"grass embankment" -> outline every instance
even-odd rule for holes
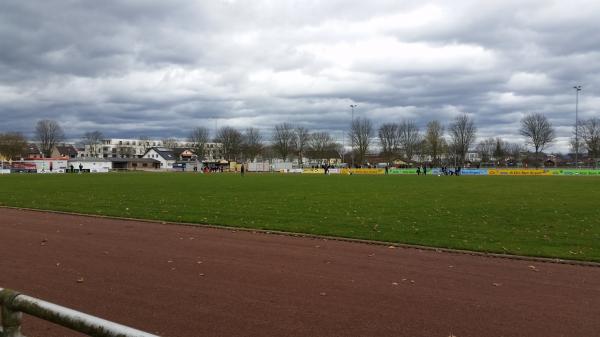
[[[289,175],[270,174],[241,176],[228,174],[162,174],[127,173],[117,174],[0,175],[0,205],[138,218],[268,229],[482,251],[595,261],[600,261],[600,177],[486,177]]]

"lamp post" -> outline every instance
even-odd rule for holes
[[[340,157],[341,159],[341,161],[342,167],[345,163],[345,137],[344,132],[343,130],[341,136],[342,140],[342,144]]]
[[[354,136],[353,132],[356,132],[353,130],[354,126],[354,109],[359,105],[355,104],[352,104],[350,105],[352,113],[351,126],[351,135],[350,133],[351,139],[351,168],[355,167],[354,166]]]
[[[578,163],[579,148],[580,143],[579,145],[578,131],[579,127],[578,122],[578,105],[579,93],[582,89],[582,85],[578,85],[573,87],[575,89],[576,93],[576,108],[575,113],[576,111],[575,126],[575,135],[576,137],[575,142],[576,140],[575,147],[575,166],[577,169],[579,162]]]

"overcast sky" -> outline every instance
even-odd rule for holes
[[[509,1],[414,1],[384,0],[354,1],[322,0],[238,0],[170,1],[117,0],[87,1],[66,0],[40,1],[0,0],[0,131],[20,131],[30,136],[38,119],[56,119],[70,138],[78,138],[84,131],[99,130],[109,137],[184,137],[196,126],[258,127],[268,133],[276,123],[287,122],[303,125],[314,131],[330,131],[338,139],[350,124],[350,104],[358,104],[355,115],[372,119],[375,125],[413,118],[422,128],[432,118],[447,123],[459,113],[469,113],[476,121],[479,137],[499,136],[517,142],[519,121],[528,111],[545,113],[557,129],[558,139],[553,148],[565,152],[575,118],[575,84],[584,86],[580,100],[580,119],[600,115],[600,1]]]

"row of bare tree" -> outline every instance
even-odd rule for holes
[[[381,126],[378,131],[378,135],[381,147],[383,157],[389,161],[396,157],[401,157],[407,160],[412,160],[415,156],[419,157],[421,161],[425,161],[425,157],[429,157],[429,160],[435,165],[440,164],[442,157],[455,157],[459,163],[464,162],[466,157],[476,138],[477,129],[472,118],[465,114],[455,118],[448,128],[449,142],[445,136],[445,127],[437,120],[431,121],[427,124],[425,132],[421,133],[420,129],[414,121],[408,120],[401,121],[400,123],[388,123]]]
[[[443,158],[459,163],[464,163],[468,152],[475,148],[483,162],[487,162],[494,158],[499,161],[509,157],[517,160],[525,148],[520,144],[507,142],[500,138],[487,138],[475,145],[477,129],[473,119],[464,113],[458,116],[446,127],[437,120],[429,121],[423,133],[414,121],[404,120],[397,123],[387,123],[380,126],[376,134],[371,121],[366,118],[357,118],[352,121],[348,135],[350,142],[352,163],[361,164],[365,162],[367,153],[374,147],[374,142],[378,137],[381,156],[389,162],[396,158],[412,160],[416,157],[421,161],[429,161],[438,166]],[[296,158],[301,165],[303,158],[325,159],[344,156],[344,146],[334,140],[328,132],[310,132],[307,128],[286,123],[282,123],[275,126],[269,139],[265,139],[258,128],[248,128],[243,131],[227,126],[220,128],[211,140],[209,128],[201,127],[195,128],[188,137],[189,142],[193,143],[195,152],[201,158],[205,158],[206,144],[212,141],[222,144],[222,151],[225,158],[231,160],[251,160],[257,157],[289,159]],[[519,133],[526,138],[534,151],[536,158],[555,138],[555,131],[551,123],[543,114],[531,113],[521,119]],[[592,118],[587,120],[580,121],[577,127],[578,141],[573,137],[572,150],[581,153],[587,153],[590,158],[600,158],[600,119]],[[41,120],[36,124],[35,137],[43,154],[49,157],[54,146],[64,140],[64,132],[59,124],[52,120]],[[0,133],[0,154],[7,158],[16,158],[27,150],[27,140],[21,133]],[[90,148],[100,150],[100,144],[103,137],[102,133],[95,131],[85,133],[81,141]],[[178,142],[174,139],[163,139],[163,147],[175,147]]]
[[[310,132],[306,128],[299,126],[294,126],[288,123],[283,123],[275,126],[270,141],[270,146],[258,128],[247,128],[242,132],[232,127],[226,126],[218,129],[213,141],[221,144],[224,157],[230,160],[237,160],[241,159],[252,160],[258,156],[281,158],[285,160],[296,157],[301,165],[303,157],[317,158],[326,158],[337,157],[342,150],[341,145],[337,144],[328,132]],[[191,132],[188,139],[194,146],[195,153],[200,157],[205,157],[206,145],[211,140],[209,130],[204,127],[198,127]],[[170,146],[162,141],[165,146]]]
[[[37,122],[35,132],[35,139],[40,146],[40,150],[45,157],[50,157],[53,147],[64,139],[64,133],[60,125],[56,121],[50,120],[41,120]],[[0,133],[0,155],[10,159],[24,156],[28,148],[28,142],[26,137],[22,134],[18,132],[9,132],[5,133]]]
[[[414,121],[406,120],[396,123],[387,123],[380,126],[376,135],[371,121],[366,118],[357,118],[352,121],[348,136],[352,150],[350,154],[354,163],[361,164],[366,161],[366,156],[373,147],[374,140],[378,137],[381,156],[389,163],[396,158],[408,160],[430,161],[435,165],[441,164],[442,158],[461,164],[465,162],[468,152],[476,149],[482,161],[487,162],[493,158],[497,161],[503,161],[509,158],[519,160],[521,153],[527,150],[522,144],[507,142],[500,138],[491,138],[485,139],[476,144],[477,130],[473,119],[466,114],[458,115],[447,127],[436,120],[428,122],[423,133]],[[311,132],[304,127],[284,123],[274,126],[269,145],[265,145],[259,129],[249,128],[242,132],[230,127],[222,127],[213,140],[222,144],[224,155],[227,159],[253,159],[259,155],[284,159],[297,158],[299,165],[305,157],[319,159],[338,157],[344,157],[344,148],[342,144],[335,142],[328,132]],[[533,150],[537,159],[542,152],[555,138],[555,131],[551,123],[543,114],[532,113],[527,115],[521,120],[519,133],[527,139]],[[600,158],[600,121],[597,117],[579,122],[578,132],[581,136],[579,151],[584,150],[593,158]],[[204,144],[209,141],[209,131],[205,128],[196,128],[188,139],[197,145],[196,153],[203,155]]]

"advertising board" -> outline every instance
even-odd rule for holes
[[[341,170],[341,174],[348,174],[369,175],[380,175],[385,174],[385,169],[377,169],[359,168],[355,168],[349,169],[345,168]]]

